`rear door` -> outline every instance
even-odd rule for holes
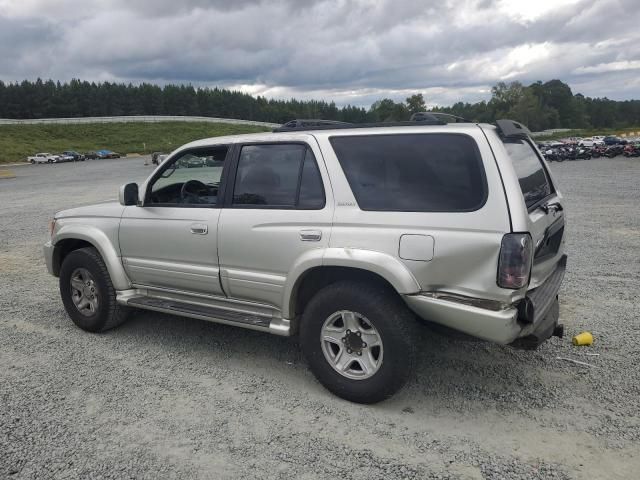
[[[554,270],[563,253],[563,245],[565,221],[565,215],[561,196],[553,182],[547,166],[545,162],[530,140],[525,138],[506,138],[502,142],[515,171],[525,205],[527,217],[525,219],[534,243],[534,258],[530,288],[534,288],[546,279],[549,274]]]
[[[225,207],[221,212],[218,237],[222,287],[229,297],[265,303],[281,308],[285,283],[288,273],[299,259],[309,250],[326,248],[329,242],[333,209],[332,197],[327,176],[317,144],[298,142],[280,142],[276,143],[244,144],[238,146],[238,156],[230,173],[229,189],[225,195]]]

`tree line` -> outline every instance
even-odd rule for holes
[[[339,107],[333,102],[310,100],[277,100],[221,88],[197,88],[191,85],[178,85],[130,84],[106,82],[97,83],[74,79],[64,83],[39,80],[14,83],[0,82],[0,118],[24,119],[97,116],[144,115],[179,115],[221,117],[280,123],[296,118],[318,118],[357,123],[383,121],[401,121],[409,119],[410,114],[427,110],[427,103],[422,94],[414,94],[401,103],[387,98],[377,101],[368,109],[350,105]],[[491,100],[474,103],[459,102],[449,107],[435,107],[433,111],[453,114],[473,121],[492,122],[500,118],[511,118],[522,122],[534,131],[552,128],[615,128],[640,125],[640,100],[615,101],[604,98],[591,98],[578,94],[573,94],[569,86],[558,79],[543,83],[539,81],[526,86],[518,82],[507,83],[500,82],[493,87]]]

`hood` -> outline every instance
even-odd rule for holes
[[[90,205],[63,210],[55,214],[56,219],[64,218],[83,217],[111,217],[120,218],[125,207],[116,201],[110,201],[108,202]]]

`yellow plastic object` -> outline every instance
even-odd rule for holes
[[[573,345],[578,346],[588,346],[593,344],[594,338],[593,340],[593,335],[589,332],[583,332],[573,337],[572,341]]]

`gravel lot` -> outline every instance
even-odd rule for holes
[[[47,274],[40,249],[47,236],[47,221],[56,210],[117,197],[117,186],[129,180],[142,181],[152,170],[139,159],[96,161],[73,164],[11,167],[17,178],[0,181],[0,478],[355,478],[637,479],[640,468],[640,307],[640,188],[640,160],[619,158],[551,164],[567,200],[569,266],[561,298],[561,317],[566,326],[566,339],[552,339],[535,352],[522,352],[499,346],[446,337],[424,328],[422,335],[423,351],[416,379],[390,401],[374,406],[360,406],[340,400],[323,389],[308,371],[294,340],[205,322],[142,311],[120,328],[97,336],[80,331],[67,318],[58,295],[57,280]],[[583,330],[593,331],[596,341],[592,348],[571,346],[570,337]],[[559,356],[590,362],[592,369],[555,359]]]

